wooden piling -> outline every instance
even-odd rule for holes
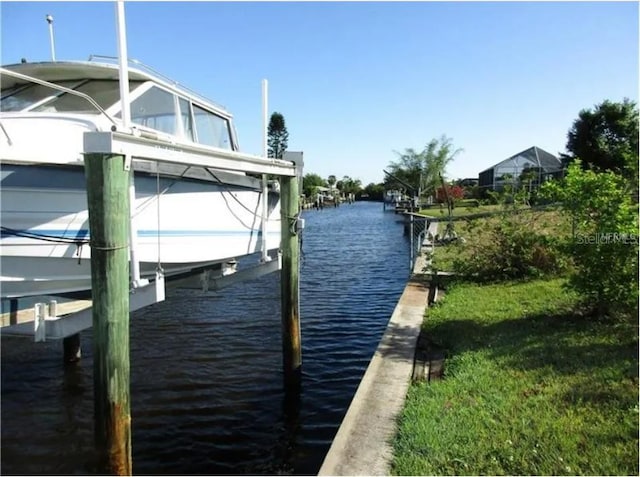
[[[76,334],[63,338],[63,360],[65,364],[71,364],[76,363],[80,360],[81,356],[81,345],[80,334],[76,332]]]
[[[117,475],[132,475],[131,448],[129,330],[129,263],[128,258],[129,202],[129,171],[125,171],[123,155],[86,154],[85,159],[85,169],[90,227],[93,318],[94,388],[95,430],[96,442],[105,472]]]
[[[280,177],[281,201],[281,243],[282,259],[281,282],[281,306],[282,328],[283,359],[285,386],[295,385],[300,379],[302,362],[299,305],[299,239],[297,231],[297,219],[299,210],[298,177]]]
[[[16,299],[11,299],[10,302],[9,320],[9,324],[13,325],[18,323],[17,317],[18,315],[18,300]],[[4,322],[2,325],[4,326]]]

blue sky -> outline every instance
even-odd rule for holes
[[[448,169],[449,178],[473,177],[492,164],[536,144],[554,155],[565,151],[567,131],[582,108],[590,108],[607,98],[618,102],[625,97],[638,101],[639,84],[639,14],[636,2],[298,2],[227,2],[126,2],[126,15],[129,56],[140,60],[181,83],[223,104],[234,114],[242,150],[259,155],[261,148],[261,79],[269,79],[269,110],[283,113],[289,133],[289,150],[304,150],[305,172],[359,178],[364,184],[383,181],[383,170],[405,148],[421,149],[431,139],[445,134],[462,151]],[[84,60],[91,54],[117,55],[114,2],[1,2],[1,63],[49,60],[50,52],[46,14],[53,14],[57,60]]]

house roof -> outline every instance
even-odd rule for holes
[[[550,172],[560,170],[562,166],[560,160],[555,156],[536,146],[533,146],[497,163],[479,173],[481,174],[497,167],[509,161],[520,158],[538,165],[545,171]]]

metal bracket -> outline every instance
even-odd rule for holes
[[[38,303],[34,308],[34,322],[25,322],[3,327],[2,336],[34,336],[35,342],[43,342],[47,339],[59,339],[74,335],[92,326],[92,308],[88,307],[62,316],[57,315],[58,304],[53,300],[48,303]],[[139,288],[129,295],[129,308],[130,312],[140,309],[151,304],[160,302],[165,300],[165,282],[163,272],[157,271],[154,283]]]
[[[131,294],[135,293],[136,289],[146,287],[151,282],[147,279],[142,278],[138,281],[130,281],[130,285],[129,290]]]
[[[48,304],[42,303],[36,303],[34,306],[34,342],[46,342],[46,324],[47,320],[57,320],[57,303],[55,300],[51,300]]]
[[[131,171],[132,157],[130,154],[125,154],[124,157],[124,171]]]
[[[278,259],[274,256],[270,256],[270,260],[265,262],[260,261],[260,263],[242,268],[237,269],[233,268],[227,268],[226,274],[224,269],[210,269],[204,270],[195,275],[189,276],[170,281],[171,286],[181,289],[188,289],[199,290],[203,292],[216,291],[231,285],[250,279],[254,279],[282,269],[281,256],[282,255],[278,254]],[[231,273],[227,272],[234,271]]]
[[[34,342],[42,342],[46,341],[46,324],[45,303],[36,303],[34,307]]]

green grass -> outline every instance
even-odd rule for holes
[[[452,215],[456,217],[461,217],[480,213],[497,212],[505,208],[503,205],[484,205],[476,206],[460,204],[453,209]],[[439,218],[448,218],[448,212],[446,204],[435,204],[419,211],[420,214]]]
[[[394,444],[396,448],[391,470],[398,475],[586,475],[638,475],[638,322],[616,323],[588,319],[573,313],[576,297],[562,288],[562,280],[523,282],[496,285],[459,284],[449,290],[443,301],[429,310],[424,325],[430,339],[447,350],[444,380],[411,385]]]

